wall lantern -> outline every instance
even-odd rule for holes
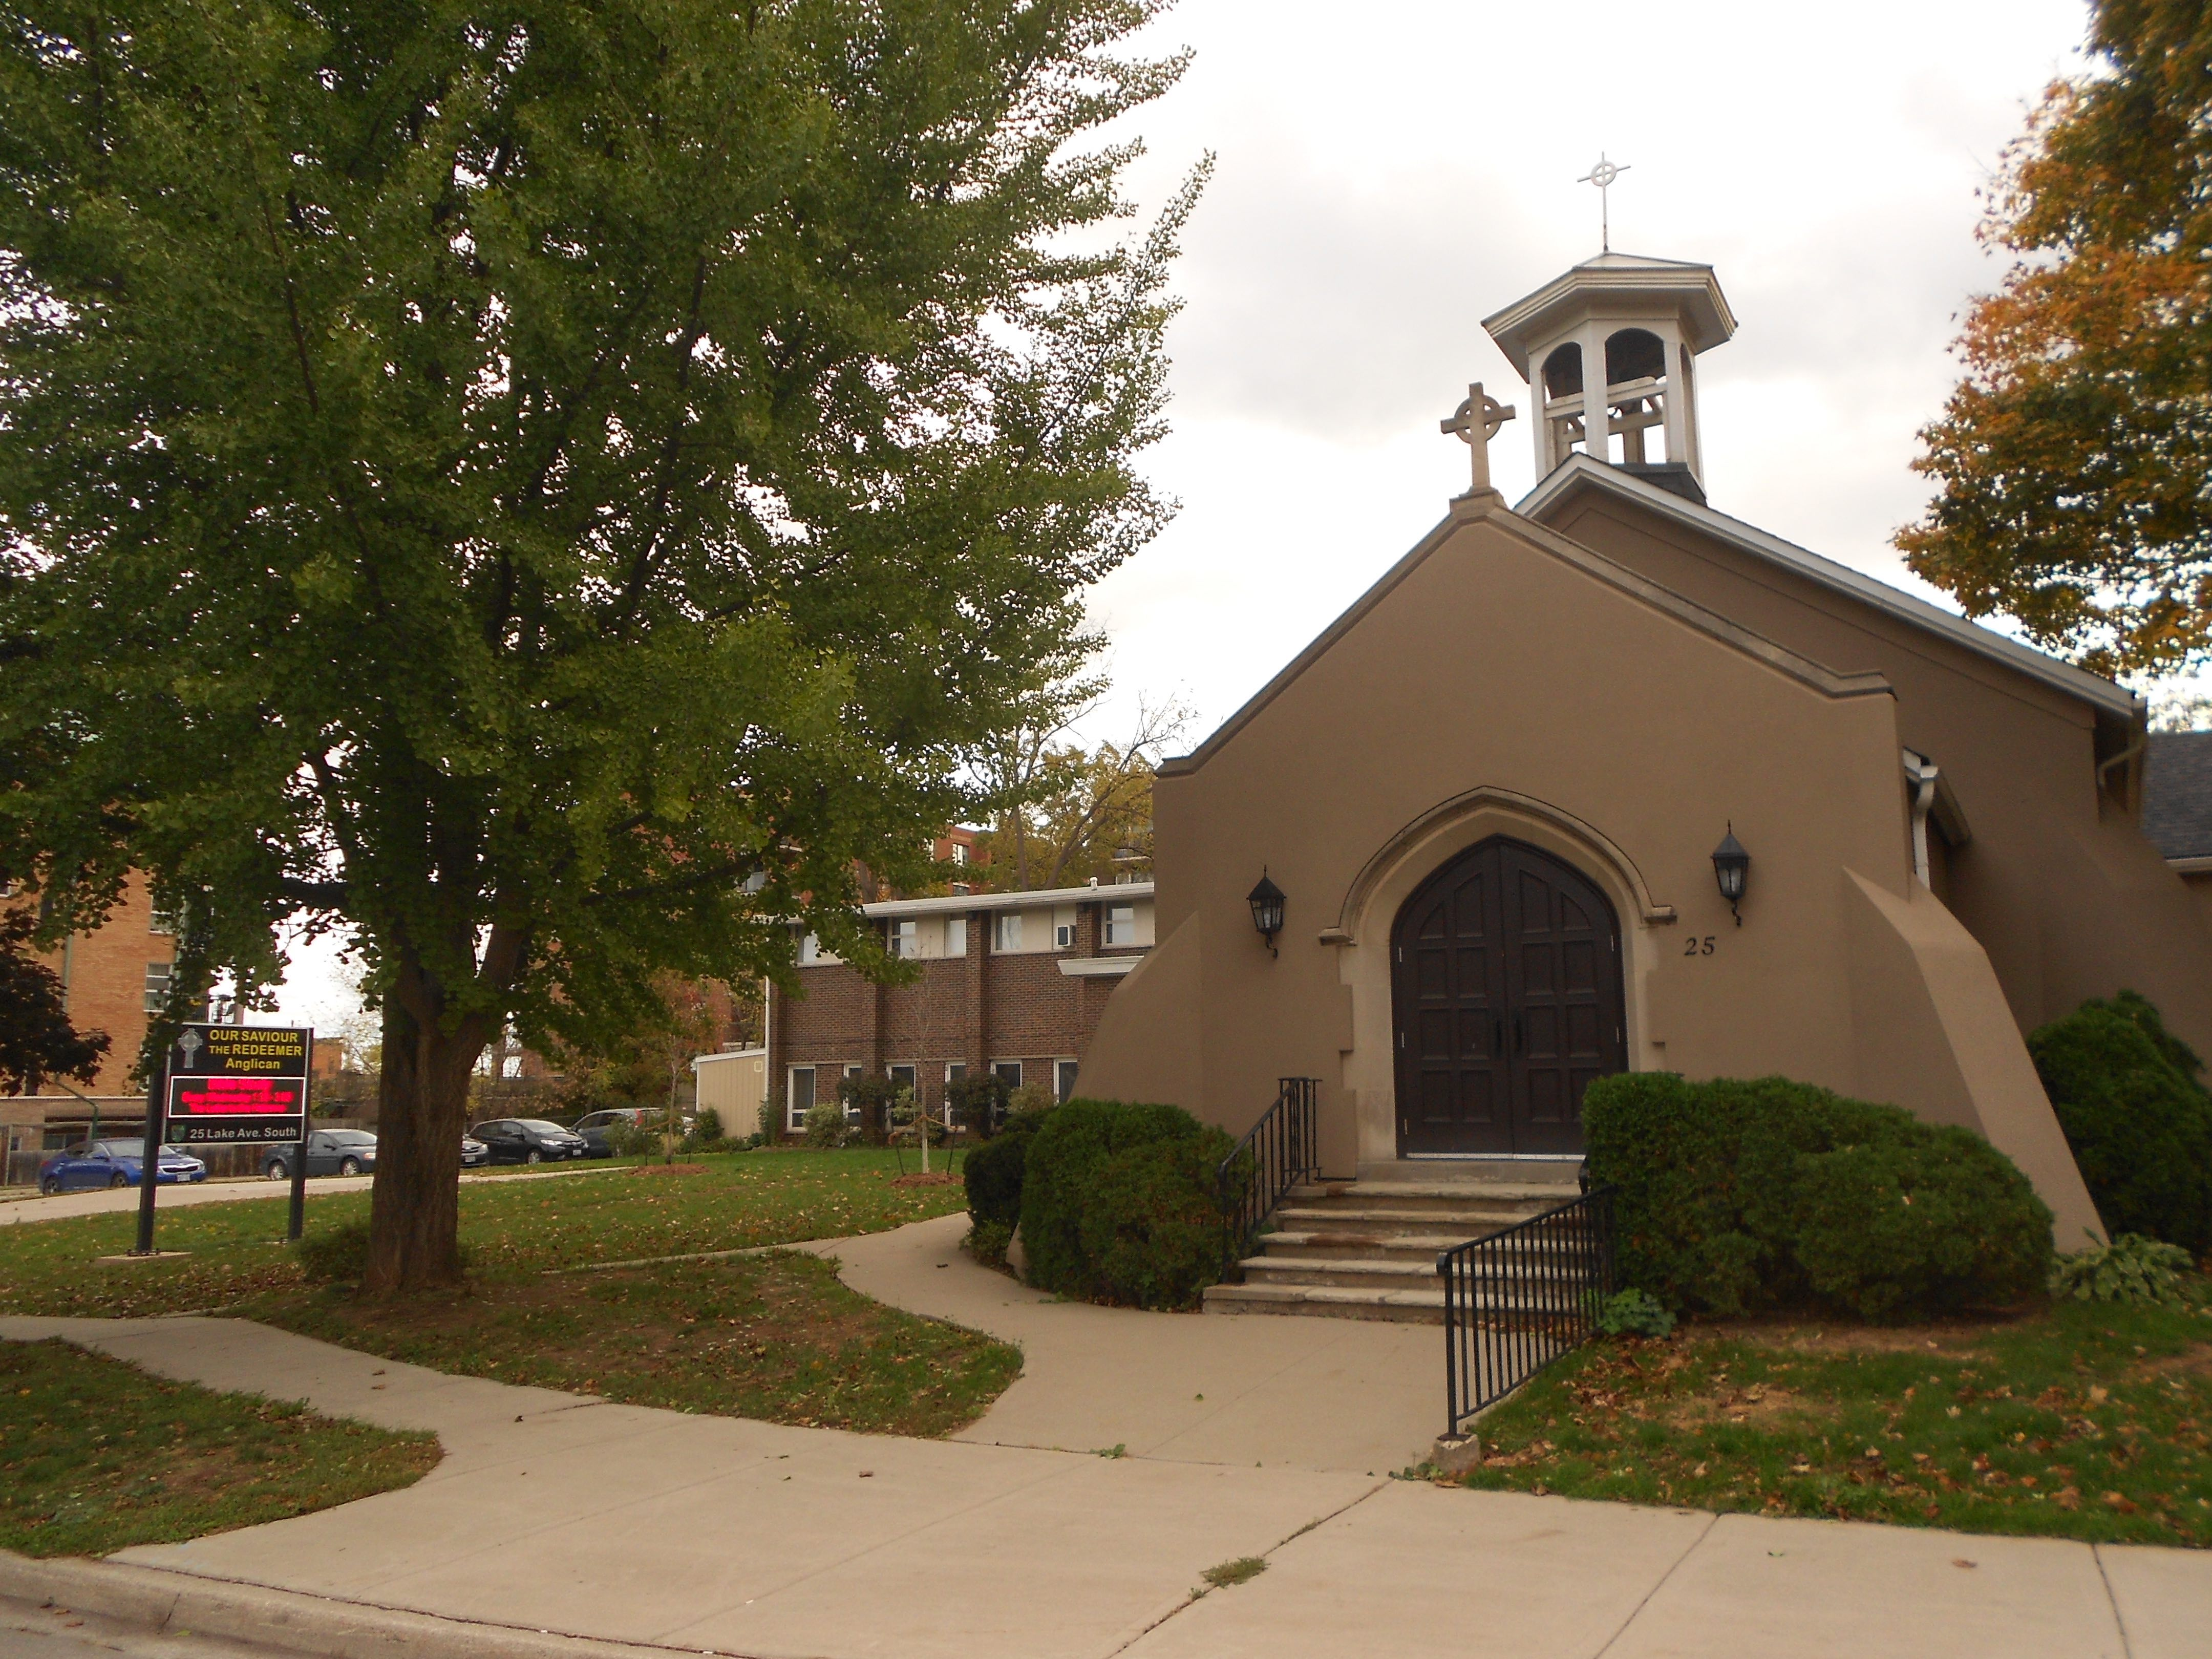
[[[1731,821],[1723,842],[1711,854],[1721,896],[1729,902],[1737,926],[1741,926],[1738,907],[1746,890],[1750,855],[1734,836]]]
[[[1273,939],[1283,927],[1286,895],[1267,877],[1264,865],[1262,878],[1248,896],[1255,928],[1264,938],[1272,956],[1279,956]]]

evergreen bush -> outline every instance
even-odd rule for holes
[[[848,1127],[845,1108],[835,1100],[817,1102],[804,1115],[804,1140],[808,1148],[824,1150],[842,1147],[847,1143]]]
[[[2199,1257],[2212,1254],[2212,1097],[2197,1079],[2203,1067],[2196,1054],[2166,1030],[2155,1007],[2136,992],[2124,991],[2109,1001],[2093,1000],[2030,1036],[2028,1048],[2100,1216],[2110,1234],[2136,1233],[2178,1246]]]
[[[1614,1187],[1617,1263],[1622,1279],[1647,1288],[1671,1308],[1729,1314],[1765,1310],[1844,1310],[1871,1320],[1899,1320],[2015,1301],[2043,1286],[2051,1259],[2051,1214],[2012,1162],[1968,1130],[1923,1124],[1900,1109],[1846,1098],[1780,1078],[1691,1083],[1675,1074],[1640,1073],[1608,1078],[1591,1085],[1583,1107],[1589,1181]]]
[[[856,1113],[859,1121],[854,1127],[854,1137],[868,1146],[886,1146],[894,1109],[902,1091],[887,1075],[844,1077],[838,1084],[836,1097],[841,1106],[847,1109],[848,1119]]]
[[[1187,1306],[1220,1274],[1223,1234],[1215,1186],[1217,1166],[1235,1149],[1228,1136],[1172,1105],[1073,1099],[1046,1114],[1026,1149],[1021,1204],[1021,1232],[1031,1283],[1046,1289],[1091,1300],[1155,1308]]]
[[[969,1073],[947,1084],[946,1097],[956,1121],[968,1127],[980,1140],[990,1139],[1007,1115],[1012,1091],[1005,1080],[991,1072]]]
[[[1027,1150],[1030,1140],[1046,1117],[1042,1112],[1017,1115],[1008,1118],[995,1137],[969,1152],[963,1169],[970,1217],[980,1228],[987,1223],[1002,1225],[1010,1232],[1020,1220]]]

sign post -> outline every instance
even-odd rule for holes
[[[148,1256],[155,1254],[156,1193],[161,1154],[163,1145],[164,1114],[169,1073],[169,1054],[167,1049],[149,1080],[142,1156],[137,1236],[131,1255]],[[97,1109],[95,1105],[94,1134],[97,1138]]]
[[[179,1145],[293,1144],[299,1147],[290,1160],[292,1182],[287,1238],[297,1241],[303,1225],[307,1129],[313,1029],[190,1024],[184,1028],[169,1056],[167,1070],[167,1139]],[[142,1200],[142,1215],[151,1216],[151,1200]]]

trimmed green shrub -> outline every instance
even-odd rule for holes
[[[1012,1091],[1005,1079],[988,1071],[967,1074],[947,1084],[946,1100],[957,1122],[966,1127],[980,1139],[989,1139],[1007,1115]]]
[[[879,1146],[887,1144],[892,1111],[902,1091],[886,1074],[872,1076],[847,1076],[839,1081],[836,1097],[841,1106],[857,1113],[858,1121],[854,1127],[853,1137],[867,1145]]]
[[[2165,1304],[2177,1306],[2184,1302],[2181,1274],[2194,1266],[2187,1250],[2130,1233],[2115,1238],[2109,1245],[2098,1245],[2058,1258],[2049,1281],[2054,1297],[2122,1304]]]
[[[835,1100],[817,1102],[805,1114],[804,1119],[804,1140],[808,1147],[815,1149],[835,1149],[845,1146],[848,1135],[847,1116],[843,1106]]]
[[[1048,1115],[1038,1111],[1010,1116],[994,1138],[969,1152],[963,1165],[963,1176],[970,1216],[979,1227],[988,1222],[1002,1224],[1010,1232],[1021,1218],[1024,1174],[1029,1142]]]
[[[1008,1223],[998,1220],[975,1220],[964,1242],[966,1249],[981,1264],[994,1267],[1004,1267],[1013,1230]]]
[[[1031,1283],[1085,1299],[1156,1308],[1187,1305],[1220,1275],[1222,1234],[1215,1188],[1217,1165],[1234,1150],[1229,1137],[1172,1105],[1073,1099],[1046,1114],[1027,1147],[1021,1203],[1021,1232]]]
[[[1769,1309],[1839,1309],[1875,1321],[1923,1317],[1962,1308],[2009,1304],[2043,1287],[2051,1259],[2051,1213],[2012,1162],[1968,1130],[1923,1124],[1900,1109],[1858,1101],[1779,1078],[1691,1083],[1674,1073],[1620,1074],[1592,1085],[1583,1107],[1590,1182],[1614,1186],[1619,1273],[1673,1308],[1729,1314]]]
[[[1663,1339],[1671,1334],[1677,1323],[1674,1315],[1650,1293],[1636,1289],[1626,1289],[1607,1298],[1598,1311],[1597,1322],[1600,1331],[1609,1335],[1634,1334]]]
[[[775,1145],[783,1127],[783,1110],[773,1099],[764,1098],[758,1108],[755,1139],[757,1144],[765,1146]]]
[[[2094,1000],[2029,1036],[2030,1051],[2100,1218],[2110,1233],[2140,1233],[2203,1256],[2212,1253],[2212,1097],[2197,1079],[2203,1064],[2190,1048],[2166,1031],[2154,1006],[2134,991],[2124,991],[2108,1002]]]

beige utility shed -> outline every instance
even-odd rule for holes
[[[2146,711],[2133,694],[1713,510],[1705,501],[1692,364],[1735,326],[1710,267],[1608,254],[1579,266],[1486,323],[1531,388],[1541,483],[1515,508],[1488,487],[1485,441],[1509,414],[1477,388],[1447,429],[1470,439],[1476,482],[1429,535],[1195,752],[1164,766],[1156,793],[1158,947],[1115,993],[1080,1073],[1085,1094],[1175,1101],[1237,1133],[1257,1121],[1285,1076],[1317,1077],[1323,1173],[1369,1179],[1455,1160],[1560,1160],[1581,1152],[1580,1097],[1592,1079],[1622,1069],[1794,1077],[1979,1130],[2021,1165],[2054,1209],[2063,1243],[2098,1221],[2024,1047],[2023,1033],[2094,996],[2139,988],[2190,1043],[2212,1052],[2212,929],[2138,825]],[[1284,896],[1280,934],[1261,938],[1247,898],[1263,874]],[[1749,858],[1740,902],[1723,898],[1713,856],[1728,837]]]

